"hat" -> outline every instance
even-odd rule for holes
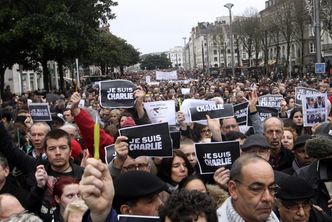
[[[296,149],[304,145],[305,145],[305,144],[307,140],[312,138],[311,135],[305,134],[300,136],[295,140],[295,141],[293,149]]]
[[[314,195],[314,191],[312,187],[303,179],[299,177],[295,176],[283,176],[281,180],[275,182],[280,186],[280,188],[276,194],[276,197],[282,200],[291,201],[302,200],[311,199]]]
[[[136,125],[136,124],[133,118],[131,117],[126,117],[126,118],[122,124],[121,125],[122,128],[127,127],[137,126]]]
[[[264,136],[260,134],[255,134],[248,137],[247,138],[244,143],[242,147],[243,152],[244,151],[253,147],[258,147],[268,149],[269,147],[269,146],[266,140],[265,136]]]
[[[329,139],[330,137],[318,135],[319,136],[314,137],[311,139],[307,140],[305,146],[306,152],[309,156],[313,158],[322,159],[328,157],[332,155],[332,139]]]
[[[65,121],[63,118],[63,114],[59,113],[51,113],[52,121],[53,122],[57,122],[62,125],[66,122]]]
[[[156,194],[164,190],[166,190],[167,186],[165,182],[164,182],[156,176],[148,172],[142,171],[129,171],[122,174],[114,181],[115,197],[114,195],[113,205],[115,209],[119,209],[121,205],[129,201],[134,200]]]
[[[328,139],[332,139],[332,123],[326,122],[327,123],[323,123],[319,126],[317,128],[315,131],[315,135],[317,135],[326,136],[330,138]]]

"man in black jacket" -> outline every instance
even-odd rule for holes
[[[69,136],[65,131],[58,129],[51,130],[46,136],[44,142],[45,152],[47,159],[42,158],[41,156],[34,158],[28,155],[14,145],[10,136],[2,124],[0,124],[0,152],[7,158],[8,162],[15,166],[28,175],[27,182],[33,188],[35,194],[43,196],[43,205],[41,208],[41,213],[48,214],[51,206],[51,195],[53,190],[53,186],[59,176],[71,176],[80,179],[83,173],[83,168],[75,164],[70,161],[71,151],[71,145]],[[46,177],[47,181],[44,189],[37,187],[35,175],[36,169],[38,165],[44,165],[45,172],[47,173]]]

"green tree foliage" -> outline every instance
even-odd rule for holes
[[[166,69],[170,67],[171,66],[171,62],[167,57],[167,55],[163,53],[164,54],[158,55],[148,55],[142,59],[140,66],[140,68],[144,70],[145,69],[149,70],[160,69]]]
[[[122,71],[123,67],[133,65],[138,63],[140,54],[132,45],[128,44],[125,40],[118,37],[112,34],[105,29],[99,31],[95,39],[94,44],[91,44],[89,50],[89,55],[84,63],[90,64],[94,64],[101,67],[102,72],[103,76],[109,74],[110,67],[117,67],[119,66]]]
[[[65,60],[77,58],[87,53],[87,46],[92,43],[91,39],[98,33],[99,26],[107,24],[109,20],[116,16],[112,13],[111,7],[116,6],[118,3],[111,0],[56,0],[5,0],[1,1],[0,16],[0,27],[6,27],[0,38],[0,48],[4,47],[10,51],[9,57],[15,58],[15,53],[20,52],[26,52],[23,56],[41,63],[43,67],[45,89],[48,90],[49,86],[47,64],[47,60],[54,60],[58,61],[60,68],[61,88],[63,85],[62,70],[61,65]],[[17,44],[21,48],[16,51],[10,49]],[[10,63],[5,65],[10,68]]]

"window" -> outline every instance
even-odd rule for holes
[[[217,54],[217,50],[214,50],[213,54],[214,53],[215,56]]]
[[[216,57],[214,57],[214,62],[217,62],[218,60],[218,58]]]
[[[315,47],[314,43],[310,42],[309,45],[309,52],[311,53],[315,53]]]

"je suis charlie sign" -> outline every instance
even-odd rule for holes
[[[130,108],[134,106],[134,101],[135,99],[133,94],[134,92],[137,88],[137,86],[130,81],[126,80],[108,80],[106,81],[100,81],[100,104],[102,107],[109,108]]]
[[[119,134],[128,137],[128,155],[134,158],[141,156],[147,156],[168,157],[172,157],[172,149],[173,149],[171,137],[169,131],[169,127],[167,122],[162,123],[149,124],[119,129]]]
[[[223,167],[230,169],[235,160],[240,156],[240,147],[238,141],[230,141],[228,142],[223,142],[201,143],[196,143],[195,146],[196,158],[197,156],[200,172],[202,174],[213,174],[218,168]]]

